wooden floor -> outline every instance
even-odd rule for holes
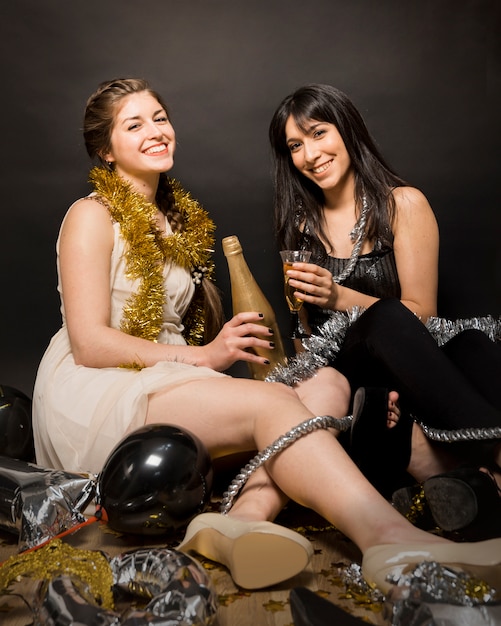
[[[360,554],[356,546],[335,529],[327,525],[323,519],[304,509],[291,505],[281,516],[280,521],[302,533],[312,541],[315,552],[310,564],[302,573],[287,582],[265,590],[249,592],[236,588],[225,568],[212,562],[202,561],[212,580],[219,598],[219,605],[216,624],[222,626],[290,626],[294,625],[288,598],[293,587],[307,587],[348,612],[358,616],[368,623],[378,625],[390,624],[382,615],[382,605],[375,603],[363,606],[368,597],[346,598],[346,585],[340,583],[339,566],[359,562]],[[94,523],[64,538],[64,542],[76,548],[88,550],[101,550],[111,557],[131,549],[149,547],[174,547],[178,539],[167,541],[138,536],[126,536],[117,534],[104,523]],[[5,626],[28,626],[33,622],[32,612],[21,598],[15,595],[0,596],[0,623]],[[4,562],[6,558],[17,553],[17,536],[0,532],[0,562]],[[33,580],[24,580],[12,587],[12,592],[24,594],[24,598],[28,604],[32,603],[35,585]]]

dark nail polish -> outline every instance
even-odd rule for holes
[[[269,360],[265,360],[264,363],[265,365],[269,365],[270,363],[270,361]]]
[[[258,314],[260,318],[263,318],[264,316],[264,314],[262,313],[260,313]]]
[[[270,334],[272,334],[273,336],[274,332],[272,328],[271,328],[268,329],[269,333]]]
[[[270,348],[274,348],[275,347],[275,343],[273,342],[269,342],[269,344]]]

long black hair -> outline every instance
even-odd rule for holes
[[[377,238],[388,245],[392,243],[391,226],[395,209],[392,189],[407,184],[388,165],[373,140],[360,113],[348,97],[341,91],[329,85],[319,84],[309,84],[298,89],[283,100],[273,116],[269,130],[269,137],[273,153],[274,175],[274,210],[278,244],[283,249],[295,249],[301,246],[305,229],[308,234],[308,245],[314,252],[322,253],[325,249],[320,240],[329,241],[325,232],[322,208],[324,203],[323,191],[318,186],[300,173],[294,165],[286,139],[285,127],[288,119],[292,117],[300,129],[304,130],[308,121],[312,120],[334,124],[339,132],[349,155],[355,176],[355,198],[356,206],[359,212],[365,195],[369,208],[366,235],[369,239]]]

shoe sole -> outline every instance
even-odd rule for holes
[[[209,559],[225,565],[229,570],[233,580],[239,586],[246,589],[257,589],[276,585],[300,573],[308,564],[313,552],[310,542],[299,534],[284,527],[267,522],[258,522],[253,527],[249,523],[249,531],[234,536],[217,528],[217,524],[221,522],[220,516],[210,519],[215,525],[208,525],[200,520],[195,520],[188,528],[186,538],[177,549],[184,552],[194,551]]]
[[[182,546],[182,551],[193,550],[213,561],[224,562],[213,551],[214,535],[218,534],[218,542],[225,552],[227,562],[223,563],[230,571],[233,581],[239,586],[246,589],[257,589],[272,586],[287,580],[301,572],[308,564],[310,556],[304,548],[295,541],[281,536],[262,533],[250,533],[233,540],[212,529],[199,530],[194,540]]]
[[[461,480],[450,477],[437,477],[428,479],[424,484],[424,490],[427,501],[433,517],[438,526],[446,531],[454,531],[463,529],[474,521],[478,514],[478,506],[476,496],[474,491],[468,484]]]
[[[413,506],[414,502],[414,498],[410,488],[403,487],[399,489],[392,494],[392,504],[395,509],[405,517],[411,510]]]

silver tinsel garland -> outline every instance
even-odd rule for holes
[[[302,341],[304,351],[291,358],[287,366],[277,366],[265,379],[269,382],[281,382],[289,386],[293,386],[298,383],[312,377],[319,368],[334,364],[343,344],[347,331],[366,309],[359,307],[355,307],[346,312],[333,312],[328,320],[319,328],[315,334]],[[454,321],[438,317],[430,317],[425,325],[439,346],[443,345],[455,336],[465,330],[474,329],[484,332],[493,341],[498,343],[501,339],[501,318],[495,319],[492,315],[474,318],[460,319]],[[488,428],[473,428],[454,430],[439,430],[428,426],[415,418],[427,437],[431,440],[450,443],[461,441],[488,440],[501,438],[501,426]]]
[[[340,431],[345,431],[349,429],[352,420],[352,416],[348,416],[341,418],[336,418],[329,416],[316,416],[301,423],[277,439],[269,446],[252,458],[249,462],[240,472],[231,483],[227,491],[224,493],[220,508],[221,514],[227,514],[232,506],[234,500],[243,486],[254,472],[267,461],[288,447],[299,438],[316,430],[323,429],[334,428]]]
[[[265,380],[269,382],[282,382],[290,387],[313,376],[316,371],[322,367],[333,364],[342,346],[349,327],[358,319],[365,309],[361,307],[355,307],[346,312],[334,311],[328,320],[318,329],[317,333],[302,341],[304,351],[297,354],[289,359],[287,366],[280,365],[273,369]]]
[[[302,341],[304,351],[290,358],[287,366],[276,366],[266,379],[269,382],[280,382],[292,386],[313,376],[318,369],[327,365],[333,365],[343,344],[347,331],[366,309],[357,305],[346,312],[336,311],[331,313],[330,318],[319,327],[315,334]],[[453,320],[437,317],[430,317],[425,325],[439,346],[443,345],[458,334],[467,329],[476,329],[482,331],[493,341],[497,342],[501,341],[501,317],[495,318],[491,315],[487,316]]]
[[[426,327],[435,339],[439,345],[442,345],[464,330],[473,329],[479,330],[485,333],[492,341],[497,342],[501,341],[501,317],[496,318],[489,315],[488,316],[451,320],[438,317],[430,317],[426,323]]]

